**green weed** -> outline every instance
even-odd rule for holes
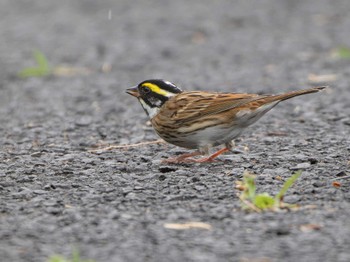
[[[59,255],[55,255],[51,256],[48,260],[48,262],[95,262],[95,260],[89,260],[91,259],[84,260],[86,259],[81,259],[80,256],[79,252],[76,250],[75,249],[72,253],[72,258],[68,259],[63,257],[64,256]]]
[[[236,188],[240,189],[243,192],[238,196],[242,202],[242,208],[255,211],[260,212],[264,210],[277,210],[286,207],[293,207],[293,205],[289,205],[283,202],[283,198],[287,191],[295,182],[301,175],[301,171],[299,171],[294,174],[289,178],[287,180],[283,185],[281,189],[277,195],[273,197],[266,193],[257,194],[256,191],[255,176],[251,174],[246,170],[243,175],[243,181],[237,182]]]
[[[345,46],[339,46],[339,47],[335,49],[333,53],[336,58],[345,59],[350,59],[350,48]]]
[[[33,57],[36,63],[36,67],[28,67],[20,71],[17,75],[22,78],[37,77],[42,77],[52,75],[60,77],[67,77],[79,75],[87,75],[91,73],[90,69],[82,67],[75,67],[62,65],[51,67],[49,65],[48,60],[45,55],[41,52],[36,49],[33,53]],[[108,71],[103,71],[106,72]]]

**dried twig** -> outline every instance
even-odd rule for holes
[[[338,177],[337,178],[331,179],[331,181],[335,181],[338,180],[350,178],[350,175],[346,176]]]
[[[288,133],[284,132],[269,132],[268,131],[267,136],[277,136],[281,137],[288,136]]]
[[[90,153],[98,153],[106,151],[109,151],[115,149],[126,149],[134,147],[138,147],[153,144],[160,144],[165,143],[165,141],[161,139],[158,140],[145,142],[142,142],[134,144],[117,145],[113,145],[101,148],[89,150]]]
[[[194,228],[198,228],[202,229],[211,230],[212,228],[213,227],[209,224],[201,222],[189,222],[185,223],[166,223],[165,222],[164,227],[168,229],[183,230]]]

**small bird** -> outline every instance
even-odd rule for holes
[[[160,79],[152,79],[141,82],[138,86],[127,89],[127,93],[137,98],[150,118],[153,127],[159,136],[167,142],[177,146],[189,149],[197,149],[197,151],[181,155],[177,157],[165,160],[165,162],[171,163],[192,162],[211,162],[219,155],[230,150],[234,145],[232,141],[242,133],[246,128],[254,123],[275,106],[282,101],[301,95],[315,93],[326,87],[314,87],[309,89],[294,91],[276,95],[264,95],[240,93],[223,93],[199,91],[183,91],[174,84],[168,81]],[[226,147],[209,156],[198,159],[192,157],[206,154],[208,155],[211,148],[222,144]]]

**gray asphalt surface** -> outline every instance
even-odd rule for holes
[[[0,0],[0,7],[0,240],[0,261],[45,261],[53,254],[70,255],[73,248],[77,248],[83,257],[101,262],[122,261],[350,261],[350,180],[342,177],[349,175],[350,83],[350,60],[337,58],[334,52],[339,46],[350,46],[350,2],[346,0],[331,0],[171,1],[106,1]],[[137,101],[125,93],[125,89],[146,79],[157,77],[169,80],[188,90],[202,90],[265,93],[279,93],[320,84],[331,85],[330,89],[324,92],[294,99],[282,103],[248,130],[237,142],[238,148],[249,148],[248,153],[224,155],[219,162],[204,164],[163,165],[160,159],[189,151],[171,145],[156,144],[91,153],[89,150],[107,146],[139,143],[159,139],[147,123],[147,118]],[[299,204],[302,208],[297,211],[247,213],[241,209],[234,182],[241,180],[244,170],[256,173],[258,192],[277,193],[286,179],[300,166],[303,170],[302,176],[288,192],[286,202]],[[32,55],[34,49],[43,51],[52,67],[81,68],[71,76],[58,75],[40,78],[19,79],[15,73],[26,67],[34,66]],[[181,230],[165,228],[166,223],[195,222],[209,223],[211,229],[196,228]],[[341,182],[341,188],[332,187],[332,180]]]

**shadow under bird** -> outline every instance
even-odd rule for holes
[[[197,149],[196,151],[165,160],[165,162],[171,163],[190,162],[208,162],[213,161],[216,157],[225,152],[230,150],[234,145],[233,140],[241,134],[246,128],[254,123],[275,106],[282,101],[298,96],[318,92],[326,87],[314,87],[309,89],[294,91],[276,95],[265,95],[238,93],[222,93],[199,91],[182,91],[179,87],[168,81],[160,79],[152,79],[141,82],[138,86],[127,89],[127,93],[137,98],[148,115],[154,129],[160,137],[167,142],[180,147],[191,149]],[[192,157],[200,155],[208,155],[211,148],[223,144],[226,146],[210,156],[197,159]]]

